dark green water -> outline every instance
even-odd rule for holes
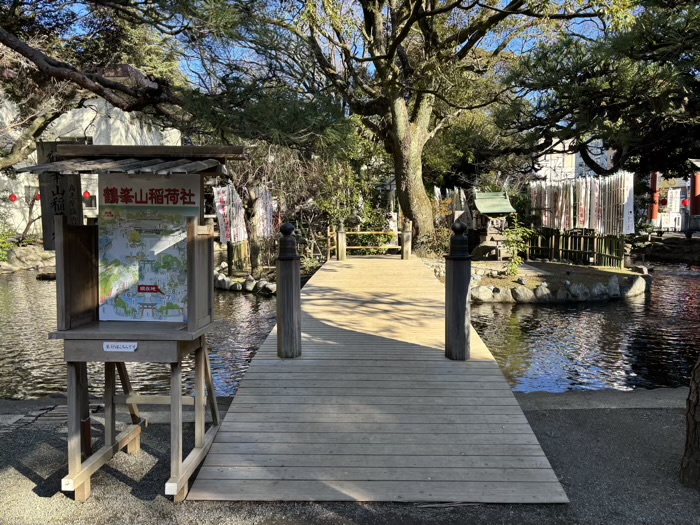
[[[33,272],[21,272],[0,277],[0,398],[29,399],[66,391],[66,373],[62,352],[62,342],[47,340],[47,333],[56,329],[55,282],[37,281]],[[215,311],[217,322],[208,336],[208,343],[211,349],[210,356],[217,395],[233,395],[240,379],[247,368],[252,351],[260,346],[275,323],[275,300],[229,292],[215,292]],[[169,367],[161,364],[127,364],[135,390],[144,393],[167,393],[169,389]],[[97,394],[102,384],[102,366],[94,364],[88,369],[91,385]],[[185,388],[193,388],[192,361],[183,362]]]
[[[629,390],[636,388],[674,387],[687,386],[692,369],[700,355],[700,269],[683,266],[659,265],[655,269],[651,296],[607,303],[557,306],[501,305],[480,305],[472,307],[472,323],[496,358],[515,391],[528,392],[536,391],[557,392],[569,390],[606,389]]]
[[[700,355],[700,270],[660,265],[654,273],[655,280],[651,296],[628,302],[570,306],[484,305],[472,307],[472,322],[495,356],[516,391],[542,391],[557,392],[575,389],[628,389],[687,386],[690,371]],[[35,280],[35,273],[24,272],[0,277],[0,398],[29,399],[65,391],[66,380],[61,341],[47,341],[47,333],[56,327],[55,283]],[[252,353],[264,340],[275,322],[275,300],[228,292],[216,292],[215,302],[216,324],[208,336],[214,378],[218,395],[232,395],[248,365]],[[142,393],[168,393],[169,371],[166,365],[128,364],[135,388]],[[102,382],[102,367],[92,365],[90,377],[96,394]],[[185,386],[192,388],[192,374],[186,374]],[[185,373],[191,369],[192,362],[184,362]]]

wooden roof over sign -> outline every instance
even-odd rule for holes
[[[105,146],[58,144],[56,150],[51,156],[51,162],[19,169],[16,171],[36,174],[45,173],[77,174],[86,173],[123,173],[132,175],[209,174],[226,174],[226,162],[230,160],[242,160],[244,156],[243,148],[236,146]]]

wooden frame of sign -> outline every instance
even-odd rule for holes
[[[128,453],[140,452],[140,435],[147,425],[147,421],[139,415],[138,403],[171,404],[171,477],[165,484],[165,493],[178,501],[186,497],[190,477],[206,455],[220,426],[220,419],[206,346],[205,332],[213,320],[213,223],[201,225],[199,216],[186,218],[187,320],[171,322],[162,319],[149,321],[100,320],[100,292],[100,242],[97,225],[86,226],[70,224],[68,216],[55,216],[55,238],[57,286],[58,330],[49,334],[50,339],[64,339],[64,356],[68,370],[68,474],[62,481],[62,490],[75,492],[75,501],[84,501],[90,496],[90,477],[120,450],[126,447]],[[87,362],[104,362],[105,445],[93,453],[90,446],[87,369]],[[125,366],[127,362],[169,363],[171,370],[169,396],[135,395]],[[182,417],[183,405],[194,405],[195,419],[195,447],[183,461]],[[182,397],[182,359],[193,352],[195,357],[195,391],[193,397]],[[129,408],[131,422],[121,433],[116,432],[116,403],[126,403]],[[207,405],[211,413],[212,424],[206,430],[205,419]],[[116,394],[116,377],[118,373],[124,394]]]

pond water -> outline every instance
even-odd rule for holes
[[[56,302],[54,282],[37,281],[33,272],[21,272],[0,277],[0,398],[29,399],[66,391],[66,368],[63,360],[62,341],[47,341],[47,333],[56,329]],[[233,395],[240,379],[248,366],[252,351],[260,346],[275,323],[275,299],[215,291],[215,317],[218,321],[206,339],[211,349],[210,358],[217,395],[226,396]],[[164,364],[127,364],[134,388],[137,392],[166,394],[169,390],[169,366]],[[95,364],[88,366],[91,389],[98,396],[103,384],[103,366]],[[190,392],[193,387],[192,360],[183,362],[185,389]]]
[[[700,269],[659,265],[655,270],[652,295],[632,302],[616,302],[594,305],[543,306],[513,305],[481,305],[472,307],[472,322],[494,355],[516,391],[540,391],[557,392],[575,389],[628,389],[686,386],[693,366],[700,354]],[[65,392],[66,373],[62,355],[62,341],[47,341],[47,333],[56,327],[55,282],[36,281],[33,272],[0,276],[0,398],[27,399]],[[264,340],[275,322],[275,299],[217,291],[215,298],[216,325],[208,337],[213,374],[218,395],[233,395],[254,351]],[[128,364],[135,390],[144,393],[167,393],[169,385],[168,365],[146,364]],[[101,387],[103,373],[99,365],[91,365],[90,382],[96,395]],[[194,374],[186,374],[185,387],[191,391]],[[192,361],[182,364],[186,372],[191,371]]]
[[[674,387],[687,386],[692,369],[700,354],[700,269],[684,266],[660,265],[655,268],[651,295],[630,300],[596,304],[538,306],[520,305],[476,305],[472,307],[472,323],[495,357],[515,391],[526,392],[538,391],[557,392],[572,390],[605,389],[630,390],[636,388]]]

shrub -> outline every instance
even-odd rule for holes
[[[510,257],[504,264],[504,269],[508,275],[514,276],[518,276],[519,266],[524,262],[520,254],[526,251],[529,238],[534,234],[533,230],[524,227],[520,222],[517,214],[513,214],[511,220],[511,226],[504,231],[505,238],[504,245],[510,253]]]

